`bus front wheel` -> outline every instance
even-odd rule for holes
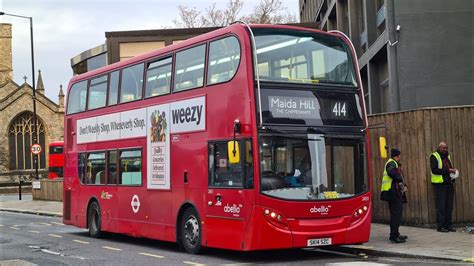
[[[101,213],[99,204],[95,201],[93,201],[90,205],[88,211],[88,219],[89,235],[94,238],[99,238],[101,234]]]
[[[201,222],[196,210],[193,208],[188,208],[184,213],[181,222],[181,243],[184,248],[188,253],[195,254],[199,253],[201,249]]]

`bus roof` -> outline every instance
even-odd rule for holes
[[[73,77],[70,81],[70,83],[77,81],[86,79],[126,66],[135,64],[147,59],[160,56],[169,53],[180,50],[189,46],[192,46],[196,44],[225,34],[238,32],[246,29],[245,25],[241,23],[235,23],[223,28],[218,29],[198,36],[196,36],[178,43],[163,47],[163,48],[140,55],[132,58],[96,69]],[[338,35],[310,28],[305,28],[289,25],[254,24],[250,24],[250,28],[268,28],[301,30],[339,37]]]
[[[50,142],[49,146],[62,146],[64,145],[64,141],[54,141]]]

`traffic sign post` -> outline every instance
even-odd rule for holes
[[[39,144],[33,144],[30,149],[31,149],[31,153],[34,155],[39,155],[41,153],[42,149],[41,145]]]

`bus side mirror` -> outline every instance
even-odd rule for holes
[[[385,137],[379,137],[379,146],[380,154],[381,158],[387,158],[387,150],[386,141]]]
[[[239,147],[239,143],[236,141],[229,141],[228,144],[228,154],[229,162],[232,164],[236,164],[240,162],[240,156]]]

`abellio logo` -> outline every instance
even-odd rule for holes
[[[319,207],[314,206],[311,208],[310,209],[310,213],[319,213],[323,215],[328,214],[329,210],[329,208],[332,206],[327,206],[327,207],[323,205]]]
[[[224,208],[224,212],[227,213],[237,214],[240,213],[240,209],[241,205],[240,207],[235,204],[234,204],[231,206],[228,205],[230,204],[226,204],[226,206]]]

